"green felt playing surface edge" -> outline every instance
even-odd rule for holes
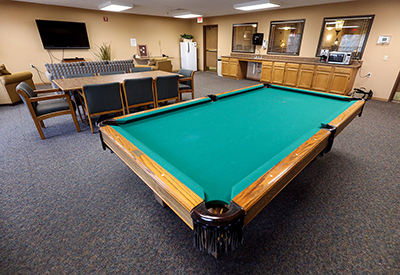
[[[208,98],[177,105],[117,120],[120,126],[111,126],[151,158],[206,201],[221,201],[228,203],[239,193],[320,130],[321,123],[328,123],[355,103],[346,97],[278,87],[265,88],[261,85],[254,88],[241,90],[219,96],[217,101],[213,102]]]

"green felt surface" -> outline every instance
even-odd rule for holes
[[[235,93],[230,97],[227,93],[214,103],[206,99],[197,104],[189,103],[188,108],[183,104],[165,111],[150,112],[131,121],[121,120],[124,124],[112,127],[123,135],[140,149],[200,196],[207,201],[217,200],[229,203],[231,199],[298,147],[318,131],[323,123],[328,123],[353,104],[339,96],[328,96],[318,93],[298,92],[294,89],[260,88]]]

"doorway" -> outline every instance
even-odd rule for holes
[[[204,71],[212,71],[217,72],[218,50],[217,51],[218,45],[218,26],[216,25],[213,25],[209,26],[204,26],[203,28],[204,42],[205,47],[204,48]]]
[[[391,101],[400,102],[400,70],[399,72],[396,81],[392,89],[392,91],[388,101]]]

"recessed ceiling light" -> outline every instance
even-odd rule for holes
[[[204,15],[197,13],[193,13],[189,11],[179,11],[181,12],[173,13],[173,17],[178,18],[188,19],[189,18],[196,18],[201,17]]]
[[[105,3],[98,6],[99,9],[102,10],[107,11],[111,11],[118,12],[133,8],[133,5],[119,2],[111,1],[109,1]]]
[[[255,1],[243,3],[235,4],[233,7],[236,9],[246,11],[251,11],[255,10],[266,9],[275,7],[279,7],[281,4],[280,2],[273,0],[261,0],[259,1]]]

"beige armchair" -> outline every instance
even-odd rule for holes
[[[23,72],[11,73],[6,69],[4,64],[0,64],[0,104],[13,104],[22,100],[16,91],[17,85],[22,82],[27,83],[34,91],[35,86],[32,80],[32,73],[28,71]]]

